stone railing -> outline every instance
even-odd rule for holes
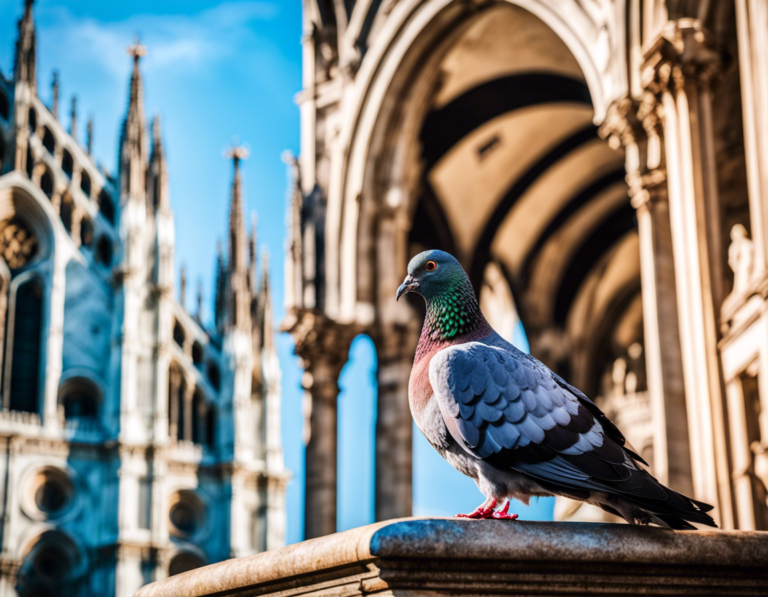
[[[248,557],[230,560],[185,573],[144,587],[135,597],[239,596],[285,596],[303,594],[330,596],[373,595],[431,596],[446,595],[573,595],[577,594],[666,595],[768,595],[768,533],[740,531],[699,531],[679,532],[657,528],[610,524],[455,520],[451,519],[403,519],[367,526]]]

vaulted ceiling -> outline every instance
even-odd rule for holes
[[[534,348],[554,365],[578,352],[574,344],[594,353],[598,340],[587,337],[599,327],[610,344],[637,340],[642,328],[636,321],[624,324],[624,336],[614,334],[639,296],[639,260],[634,212],[628,201],[622,155],[597,136],[589,91],[577,61],[556,34],[532,14],[509,4],[483,11],[441,61],[439,82],[420,133],[424,166],[422,199],[416,210],[411,238],[415,246],[437,243],[456,253],[479,289],[492,262],[504,274]],[[581,383],[595,386],[595,372],[582,374]]]

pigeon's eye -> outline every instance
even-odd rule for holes
[[[436,269],[437,265],[435,261],[429,260],[425,265],[426,272],[427,271],[432,271]]]

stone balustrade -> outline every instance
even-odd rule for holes
[[[665,595],[768,595],[768,532],[714,530],[681,532],[658,528],[611,524],[505,521],[418,518],[387,521],[315,539],[257,555],[225,561],[145,586],[134,597],[251,596],[312,594],[318,596],[385,595],[415,596],[462,595],[571,595],[580,594]]]

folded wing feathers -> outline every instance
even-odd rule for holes
[[[455,417],[460,438],[455,438],[479,458],[487,458],[495,454],[507,454],[504,459],[512,466],[535,476],[543,476],[549,479],[556,469],[558,483],[570,478],[571,485],[605,489],[601,481],[628,481],[634,465],[620,446],[611,441],[605,442],[604,417],[596,417],[593,411],[601,412],[585,396],[545,369],[532,359],[519,362],[510,354],[498,348],[474,342],[445,349],[433,357],[430,367],[430,379],[437,398],[450,416]],[[595,479],[591,484],[581,483],[585,477]],[[557,467],[552,461],[557,457]]]

